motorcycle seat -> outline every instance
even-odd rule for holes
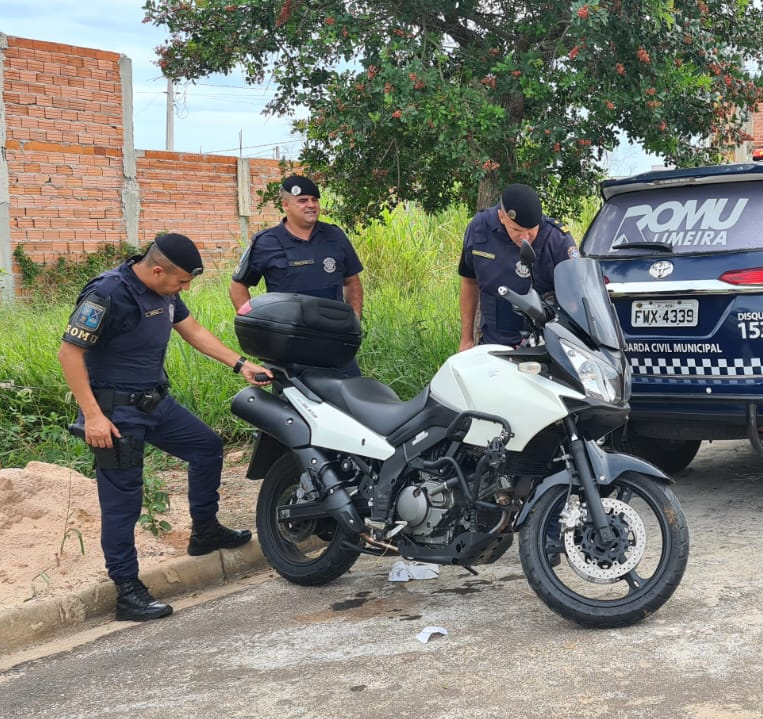
[[[380,435],[387,436],[424,410],[429,394],[429,389],[425,388],[420,394],[408,401],[401,400],[391,388],[375,379],[368,377],[341,378],[325,373],[306,372],[300,375],[300,380],[311,390],[322,399],[348,414]]]

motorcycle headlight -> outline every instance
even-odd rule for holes
[[[604,401],[612,403],[618,402],[621,398],[619,388],[621,384],[617,370],[584,348],[564,340],[560,340],[561,345],[572,365],[582,385],[586,395]]]

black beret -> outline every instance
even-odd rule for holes
[[[525,228],[531,228],[540,224],[542,217],[542,209],[540,200],[534,188],[524,184],[511,184],[503,192],[501,198],[501,206],[504,212],[519,226]]]
[[[154,243],[164,256],[175,265],[195,277],[203,273],[203,263],[198,249],[191,239],[181,234],[175,233],[168,233],[156,237]]]
[[[305,195],[312,196],[316,198],[320,198],[320,192],[317,186],[309,179],[303,176],[296,175],[292,175],[283,180],[282,185],[282,189],[294,196]]]

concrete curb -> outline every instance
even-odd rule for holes
[[[23,649],[88,620],[113,613],[116,600],[116,591],[112,582],[104,581],[58,597],[29,602],[7,609],[0,609],[0,653]],[[156,598],[165,598],[185,594],[211,586],[228,583],[245,574],[261,570],[268,566],[255,536],[252,541],[240,548],[216,551],[199,557],[180,556],[140,572],[141,579]]]

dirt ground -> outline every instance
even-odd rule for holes
[[[76,590],[83,584],[108,580],[100,545],[100,519],[95,480],[64,467],[32,461],[24,468],[0,469],[0,606],[7,607]],[[170,510],[158,517],[172,524],[172,530],[157,537],[140,526],[136,526],[136,540],[141,568],[147,568],[176,555],[184,555],[190,534],[185,470],[165,471],[162,476],[170,493]],[[237,450],[226,455],[222,480],[219,518],[224,524],[237,528],[253,528],[258,484],[245,478],[249,451]]]

